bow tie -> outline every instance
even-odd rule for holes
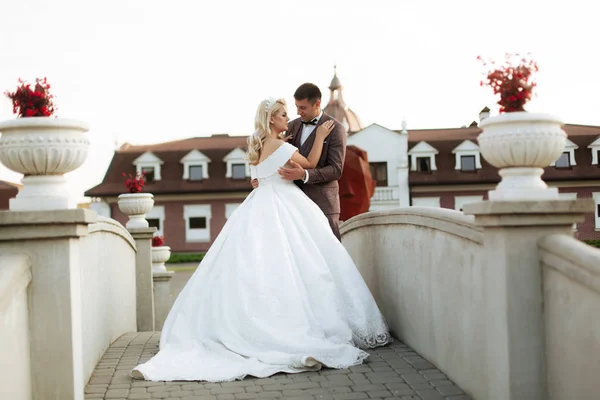
[[[301,121],[303,125],[315,125],[316,127],[318,120],[317,122],[317,118],[315,118],[310,121]]]

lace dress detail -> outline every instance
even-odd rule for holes
[[[391,341],[387,326],[369,290],[346,250],[333,234],[323,213],[295,184],[280,177],[276,170],[287,163],[297,148],[285,143],[259,165],[251,167],[251,176],[260,180],[259,185],[232,214],[201,263],[176,300],[164,324],[158,355],[131,371],[134,377],[157,381],[187,380],[220,382],[242,379],[246,376],[266,377],[282,371],[290,373],[317,370],[322,367],[345,368],[362,363],[368,356],[367,349],[386,344]]]

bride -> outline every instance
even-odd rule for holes
[[[346,250],[334,235],[324,214],[294,183],[279,176],[278,169],[292,160],[306,168],[314,167],[320,157],[324,140],[332,130],[334,123],[324,123],[315,130],[316,139],[308,158],[304,158],[295,147],[280,138],[287,129],[288,120],[285,100],[266,99],[259,104],[255,120],[256,131],[249,139],[248,153],[252,177],[258,179],[260,184],[233,213],[175,302],[165,322],[161,335],[159,352],[151,359],[133,369],[132,377],[156,381],[232,381],[246,376],[265,377],[281,372],[294,373],[327,367],[344,368],[359,364],[369,355],[363,349],[385,345],[391,341],[387,326],[371,294]]]

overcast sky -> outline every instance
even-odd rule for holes
[[[265,96],[284,97],[291,103],[294,89],[307,80],[320,86],[327,102],[335,62],[344,88],[344,98],[366,126],[374,122],[392,129],[399,129],[404,116],[410,129],[457,127],[470,123],[485,105],[497,112],[491,90],[479,87],[482,69],[476,60],[477,55],[499,57],[505,52],[531,52],[540,65],[537,96],[526,109],[557,114],[569,123],[600,125],[600,55],[597,16],[584,1],[557,2],[528,0],[494,2],[470,1],[337,0],[301,1],[279,0],[199,1],[107,0],[94,2],[77,0],[25,0],[0,2],[0,91],[14,88],[19,77],[33,81],[36,76],[47,76],[54,89],[59,116],[82,119],[91,125],[92,153],[83,168],[69,176],[71,190],[77,195],[101,181],[116,143],[152,143],[216,133],[245,134],[252,132],[255,107]],[[9,100],[0,100],[0,120],[13,118]],[[0,179],[18,181],[21,177],[1,168]]]

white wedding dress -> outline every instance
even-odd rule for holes
[[[243,379],[246,375],[266,377],[279,372],[292,373],[319,369],[322,365],[333,368],[344,368],[361,363],[369,354],[362,349],[384,345],[391,341],[386,324],[372,296],[348,253],[332,232],[324,213],[293,182],[282,179],[277,172],[298,149],[285,142],[269,157],[252,169],[252,175],[258,178],[259,185],[234,212],[175,302],[165,322],[161,336],[159,353],[132,371],[134,377],[155,381],[191,380],[216,382]]]

